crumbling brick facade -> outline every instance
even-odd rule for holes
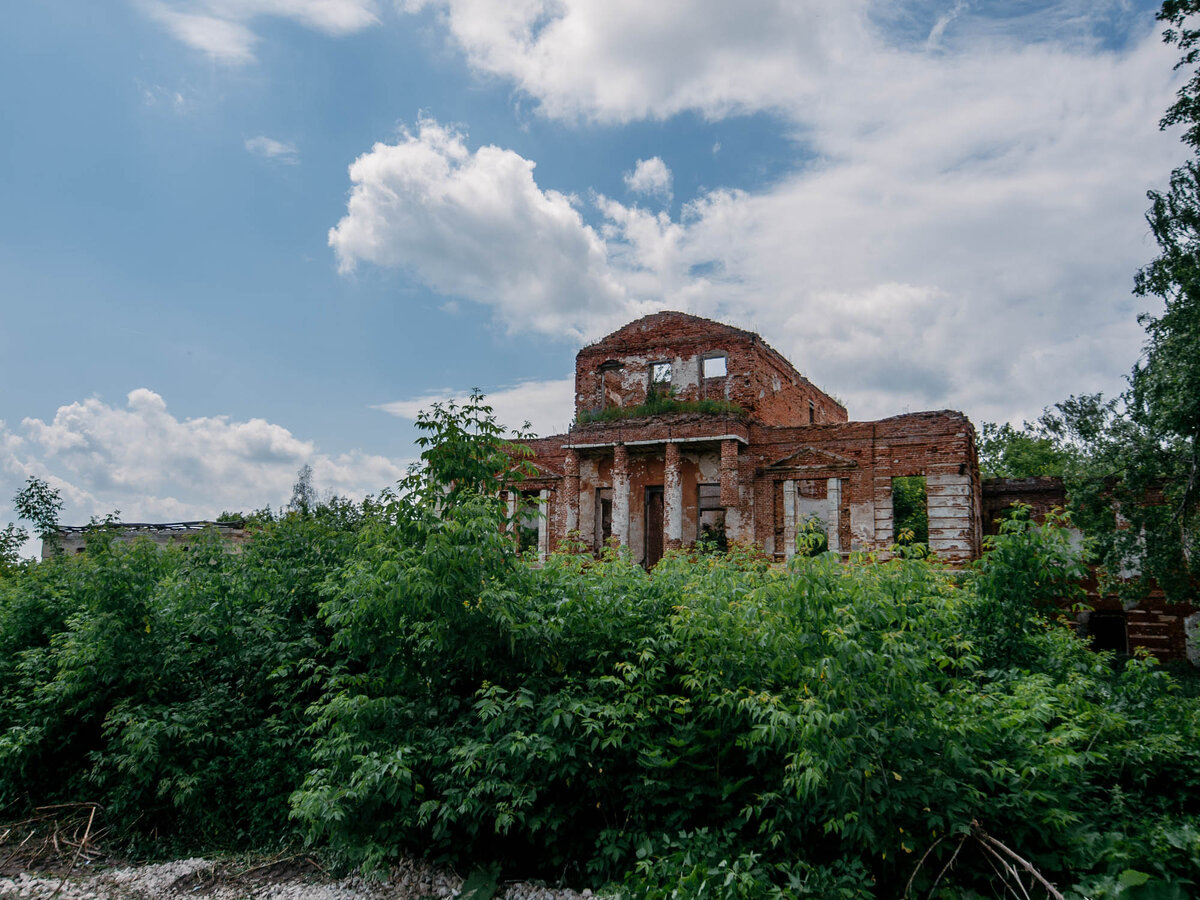
[[[915,413],[873,422],[850,422],[844,406],[809,381],[758,335],[691,315],[667,312],[641,318],[578,352],[576,368],[576,423],[568,433],[532,441],[539,475],[526,488],[548,492],[547,547],[554,548],[572,531],[583,544],[597,550],[614,538],[644,564],[651,565],[668,549],[690,545],[701,538],[757,544],[780,561],[796,553],[796,530],[807,521],[816,520],[834,551],[886,551],[893,543],[892,478],[924,475],[928,490],[929,542],[934,553],[956,563],[978,556],[982,531],[980,490],[972,426],[962,414],[950,411]],[[681,409],[650,416],[626,415],[654,395],[684,401]],[[685,404],[703,400],[723,401],[716,411],[698,412]],[[585,421],[608,410],[606,419]]]
[[[1125,603],[1113,596],[1101,596],[1094,576],[1084,583],[1086,609],[1078,612],[1068,611],[1075,619],[1080,633],[1091,638],[1098,648],[1127,652],[1142,648],[1164,661],[1189,659],[1200,665],[1200,648],[1197,644],[1197,631],[1200,627],[1200,611],[1188,603],[1167,603],[1161,589],[1154,588],[1136,603]],[[1039,522],[1052,510],[1065,508],[1068,499],[1062,478],[1052,477],[987,479],[982,483],[985,535],[998,534],[1000,520],[1016,503],[1028,506],[1032,517]]]
[[[981,555],[984,533],[995,533],[995,521],[1014,501],[1029,502],[1039,516],[1065,502],[1061,482],[1052,478],[980,484],[973,426],[962,413],[947,410],[911,413],[875,421],[852,422],[842,404],[814,385],[756,334],[688,314],[665,312],[641,318],[578,352],[576,364],[576,422],[567,433],[531,441],[537,473],[524,487],[523,494],[543,501],[537,516],[539,553],[549,553],[569,536],[596,552],[613,540],[649,567],[666,551],[707,539],[755,544],[781,562],[798,552],[797,533],[807,523],[823,532],[828,548],[845,556],[858,550],[886,556],[895,541],[894,478],[924,478],[929,549],[941,559],[961,565]],[[1145,647],[1166,660],[1188,654],[1185,617],[1195,611],[1167,608],[1157,596],[1130,608],[1093,596],[1094,609],[1079,626],[1116,646]],[[656,415],[633,415],[650,399],[668,410]],[[698,411],[696,401],[717,401]]]

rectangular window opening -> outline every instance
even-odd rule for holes
[[[926,480],[924,474],[892,478],[893,531],[894,539],[898,544],[928,544],[928,514]]]
[[[796,534],[796,554],[804,556],[815,556],[825,552],[829,549],[828,531],[830,526],[828,504],[828,483],[826,479],[802,479],[795,482],[796,503],[795,512]]]
[[[699,484],[697,488],[698,494],[698,528],[697,543],[706,545],[721,551],[727,550],[727,541],[725,525],[726,510],[720,501],[720,484]]]
[[[724,355],[704,358],[702,361],[702,376],[704,379],[726,377],[727,373],[727,359]]]
[[[651,381],[652,385],[663,385],[670,386],[672,378],[671,362],[656,362],[651,365]]]
[[[535,491],[521,491],[518,496],[517,516],[514,526],[519,551],[537,550],[539,541],[539,523],[540,515],[539,492]]]
[[[621,364],[613,360],[608,360],[598,368],[599,382],[599,395],[597,409],[602,411],[607,408],[621,405],[619,398],[621,382],[620,378]]]
[[[613,493],[611,488],[598,488],[596,492],[595,517],[596,550],[603,550],[612,535],[612,497]]]

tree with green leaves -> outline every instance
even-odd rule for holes
[[[55,535],[58,525],[58,517],[64,505],[58,490],[50,486],[48,482],[35,476],[29,476],[25,487],[13,497],[13,505],[20,517],[33,525],[36,534],[44,540]]]
[[[1200,66],[1184,86],[1160,123],[1162,128],[1184,125],[1183,140],[1197,156],[1172,172],[1167,192],[1150,191],[1151,208],[1146,217],[1160,250],[1158,257],[1138,273],[1135,291],[1142,296],[1157,296],[1165,302],[1160,315],[1143,314],[1138,320],[1148,331],[1143,357],[1131,375],[1126,400],[1132,427],[1128,442],[1134,459],[1153,476],[1161,479],[1164,510],[1157,515],[1155,539],[1168,541],[1184,582],[1194,593],[1200,545]],[[1163,37],[1184,52],[1178,67],[1196,66],[1200,59],[1200,29],[1193,17],[1200,11],[1200,0],[1166,0],[1158,18],[1170,25]]]
[[[1182,141],[1197,155],[1172,172],[1167,190],[1147,192],[1151,205],[1146,218],[1158,246],[1158,256],[1135,275],[1135,294],[1162,300],[1162,311],[1138,316],[1147,336],[1140,358],[1128,378],[1128,388],[1118,399],[1106,401],[1098,395],[1072,397],[1045,413],[1034,430],[1027,429],[1027,443],[1008,442],[1012,452],[1064,453],[1066,482],[1074,521],[1093,538],[1096,557],[1109,584],[1138,595],[1154,581],[1174,600],[1195,600],[1200,572],[1200,131],[1200,28],[1195,17],[1200,11],[1200,0],[1166,0],[1157,18],[1167,25],[1163,38],[1184,52],[1177,67],[1196,67],[1159,124],[1164,129],[1183,125]]]
[[[1058,443],[1036,425],[1026,422],[1020,430],[1009,423],[983,422],[978,441],[980,474],[982,478],[1025,478],[1047,476],[1064,476],[1071,463],[1070,454]]]
[[[304,515],[317,506],[319,499],[313,483],[313,471],[311,465],[306,463],[298,470],[296,480],[293,486],[292,494],[287,509]]]
[[[64,505],[59,491],[44,480],[34,476],[28,476],[25,487],[13,496],[13,506],[20,518],[31,523],[37,536],[54,549],[58,549],[58,517]],[[0,566],[9,567],[16,564],[16,554],[27,537],[24,530],[10,523],[7,527],[0,542]]]
[[[4,529],[0,530],[0,576],[12,573],[20,565],[20,550],[28,538],[27,532],[13,523],[9,523]]]

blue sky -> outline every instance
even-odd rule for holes
[[[480,386],[511,424],[527,417],[543,433],[568,425],[572,360],[580,344],[655,308],[682,309],[755,330],[862,419],[927,408],[960,408],[977,421],[1026,419],[1073,392],[1118,391],[1142,344],[1131,276],[1154,252],[1143,218],[1146,189],[1162,185],[1184,149],[1155,125],[1177,86],[1174,51],[1160,42],[1150,2],[919,0],[699,0],[695,2],[406,0],[42,0],[8,9],[0,46],[0,509],[31,473],[51,480],[67,499],[66,522],[119,509],[126,519],[175,520],[285,503],[297,468],[312,463],[318,488],[357,496],[394,482],[414,453],[412,417],[421,405]]]

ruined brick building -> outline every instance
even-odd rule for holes
[[[982,500],[972,425],[963,414],[952,411],[920,412],[867,422],[850,422],[845,407],[806,378],[756,334],[681,312],[662,312],[633,322],[577,353],[575,380],[576,421],[569,432],[532,441],[538,473],[524,487],[544,500],[538,524],[539,551],[548,553],[570,532],[596,550],[613,537],[644,565],[652,565],[669,549],[690,545],[707,532],[738,542],[755,543],[781,561],[795,554],[797,528],[811,520],[833,551],[884,550],[893,543],[893,478],[922,475],[928,495],[928,542],[933,554],[958,563],[979,556],[982,536]]]
[[[874,421],[850,421],[844,405],[806,379],[757,334],[680,312],[662,312],[636,320],[578,352],[575,375],[575,422],[567,433],[531,440],[537,472],[509,502],[529,509],[528,533],[543,556],[570,536],[597,552],[613,539],[649,568],[669,549],[689,546],[704,536],[758,546],[780,562],[795,555],[800,527],[823,533],[826,547],[845,556],[854,551],[876,551],[885,556],[896,539],[894,504],[898,479],[923,479],[926,498],[925,518],[930,552],[951,563],[964,563],[980,556],[984,533],[995,533],[995,518],[1014,501],[1030,503],[1038,512],[1065,503],[1061,480],[980,481],[973,426],[962,413],[948,410],[910,413]],[[1130,608],[1096,598],[1096,612],[1081,614],[1080,626],[1107,648],[1125,650],[1141,645],[1164,659],[1200,656],[1188,634],[1200,628],[1194,609],[1167,609],[1157,597]]]

